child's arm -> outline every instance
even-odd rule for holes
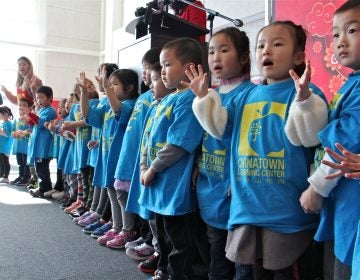
[[[3,136],[7,136],[5,130],[1,128],[0,129],[0,135]]]
[[[156,174],[162,172],[164,169],[169,167],[173,165],[182,157],[187,153],[187,151],[175,145],[169,144],[167,144],[158,152],[156,157],[149,168],[142,174],[142,181],[144,186],[149,186],[153,180],[155,178]]]
[[[332,168],[338,170],[335,174],[329,175],[324,178],[329,179],[333,179],[337,177],[345,176],[346,178],[353,179],[360,179],[360,154],[356,154],[351,152],[346,149],[340,144],[336,142],[335,146],[339,149],[340,153],[336,153],[336,152],[329,148],[325,148],[325,151],[340,163],[335,163],[331,161],[325,160],[322,161],[323,164],[327,165]]]
[[[312,147],[320,143],[319,139],[317,137],[317,133],[327,124],[328,116],[328,111],[327,104],[320,96],[313,94],[309,88],[309,83],[311,76],[310,62],[308,61],[306,65],[306,69],[300,78],[293,70],[290,70],[290,74],[294,82],[297,93],[295,99],[290,108],[288,118],[285,127],[285,132],[289,140],[293,145],[298,146]]]
[[[88,116],[89,107],[88,102],[89,99],[86,86],[86,80],[85,73],[83,72],[81,72],[79,78],[77,78],[78,83],[80,87],[81,93],[80,97],[80,101],[81,113],[84,119],[85,117],[85,120]]]
[[[85,121],[86,120],[81,120],[77,121],[64,121],[62,124],[63,129],[74,129],[82,127],[84,127],[88,126]]]
[[[193,111],[196,117],[203,128],[211,135],[216,138],[220,138],[223,136],[226,126],[228,118],[227,112],[226,108],[222,106],[222,103],[220,98],[216,91],[208,89],[208,74],[203,72],[203,69],[201,65],[198,66],[198,72],[193,65],[190,66],[190,70],[186,70],[185,72],[191,83],[182,82],[182,84],[189,87],[195,93],[196,97],[193,102]]]
[[[106,75],[106,68],[107,67],[103,66],[99,78],[97,76],[96,78],[99,83],[101,83],[104,89],[109,101],[109,103],[115,115],[119,115],[121,108],[122,103],[119,100],[115,95],[115,94],[112,88],[110,88],[110,84],[108,79]]]

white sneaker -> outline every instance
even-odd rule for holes
[[[56,191],[55,189],[52,189],[44,193],[44,197],[49,198],[51,198],[53,193],[57,192]]]
[[[9,179],[7,178],[1,178],[0,181],[0,183],[7,183],[8,184],[9,183]]]
[[[134,248],[142,244],[143,244],[143,239],[144,238],[140,237],[136,240],[132,241],[126,243],[125,246],[125,250],[129,248]]]

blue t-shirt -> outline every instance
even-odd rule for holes
[[[357,228],[360,218],[360,205],[359,201],[360,193],[360,186],[357,180],[348,179],[343,176],[328,198],[324,199],[321,220],[319,228],[315,237],[318,240],[329,240],[334,239],[336,257],[342,262],[351,266],[355,241],[357,234]],[[346,83],[342,86],[334,97],[330,104],[329,124],[318,134],[322,147],[328,147],[336,151],[335,143],[341,143],[347,149],[354,153],[360,153],[360,89],[360,73],[350,74]],[[321,147],[317,154],[317,161],[322,156]]]
[[[154,117],[148,140],[148,166],[150,166],[153,160],[156,158],[157,152],[167,144],[171,144],[184,149],[187,153],[171,166],[156,174],[151,186],[145,188],[139,199],[139,203],[144,207],[156,213],[164,215],[183,215],[195,210],[195,197],[190,185],[195,153],[194,152],[201,142],[203,131],[192,111],[192,103],[194,96],[191,90],[185,90],[178,93],[170,94],[163,99],[158,106]]]
[[[21,153],[22,154],[27,154],[28,148],[28,143],[29,137],[27,136],[19,138],[14,138],[13,144],[12,147],[12,153],[15,154]],[[26,121],[19,119],[15,119],[12,124],[12,132],[30,130],[30,126],[28,125]]]
[[[142,133],[141,143],[139,144],[139,148],[137,154],[136,161],[133,174],[131,181],[126,207],[126,211],[138,214],[141,217],[148,220],[153,219],[153,213],[144,207],[140,205],[138,201],[141,194],[145,187],[140,184],[140,157],[141,157],[147,142],[147,136],[151,129],[151,125],[156,111],[157,105],[151,105],[147,114],[144,121],[145,125]]]
[[[0,128],[3,129],[6,135],[0,135],[0,153],[7,154],[5,155],[10,155],[12,145],[13,141],[13,137],[11,135],[12,128],[12,124],[11,121],[0,122]]]
[[[88,158],[88,162],[87,162],[89,166],[95,167],[97,163],[98,151],[98,147],[97,147],[89,150]],[[92,126],[91,131],[90,140],[99,141],[100,141],[100,129],[93,127]],[[96,99],[92,99],[91,102],[89,101],[89,106],[93,107],[97,107],[100,102],[100,100]],[[107,99],[102,98],[102,102]]]
[[[88,124],[93,126],[101,130],[101,137],[98,149],[98,157],[94,172],[93,186],[107,187],[113,184],[107,185],[110,181],[114,182],[115,163],[108,164],[109,160],[110,147],[115,137],[121,137],[116,135],[116,131],[121,131],[122,127],[119,126],[119,121],[117,121],[109,103],[106,97],[106,102],[99,102],[98,107],[89,107],[88,116]],[[128,113],[126,124],[130,116],[134,101],[123,101],[122,104],[120,119],[122,123]],[[121,143],[118,145],[120,152]],[[113,160],[112,156],[111,160]]]
[[[280,233],[292,233],[318,227],[318,216],[305,214],[299,203],[299,199],[302,193],[308,186],[309,167],[313,160],[312,150],[304,147],[292,145],[286,136],[284,130],[286,120],[287,120],[290,106],[294,99],[296,92],[293,80],[289,79],[284,81],[268,85],[258,85],[247,93],[240,96],[236,99],[237,103],[229,109],[230,119],[233,123],[231,150],[231,201],[229,223],[229,228],[233,229],[242,224],[264,227]],[[319,94],[325,99],[319,89],[312,86],[315,93]]]
[[[200,158],[199,156],[198,163],[199,172],[196,187],[196,193],[201,217],[206,223],[214,227],[226,230],[227,228],[230,209],[230,201],[231,199],[228,193],[230,186],[230,155],[231,135],[228,134],[223,136],[222,140],[217,139],[205,132],[203,137]],[[254,86],[251,82],[246,81],[231,91],[225,94],[220,94],[223,106],[227,107],[231,100]]]
[[[57,167],[62,170],[64,174],[74,174],[71,167],[70,169],[69,167],[69,161],[67,164],[68,156],[72,161],[73,159],[73,149],[72,142],[69,140],[57,134],[59,138],[59,151],[58,156]],[[60,129],[64,121],[70,121],[69,116],[68,116],[58,122],[57,128]],[[65,173],[65,169],[66,169],[66,173]],[[59,131],[56,132],[59,133]]]
[[[352,276],[351,280],[356,280],[360,279],[360,239],[360,220],[359,222],[357,231],[357,235],[355,243],[353,258],[352,263]]]
[[[44,125],[44,123],[56,119],[56,112],[54,108],[50,106],[39,109],[37,113],[39,118],[38,123],[34,125],[30,138],[28,154],[30,158],[36,159],[39,158],[51,158],[50,156],[51,146],[53,142],[53,137],[51,133]]]
[[[151,104],[153,97],[150,90],[140,95],[136,102],[126,129],[122,145],[122,147],[117,164],[115,174],[115,178],[118,179],[130,181],[133,175],[136,160],[136,156],[138,153],[140,143],[143,130],[144,121]]]
[[[107,169],[106,186],[113,186],[115,181],[114,176],[115,176],[116,164],[119,159],[119,155],[122,148],[123,138],[133,109],[135,104],[135,100],[126,100],[122,101],[120,116],[116,116],[117,120],[117,126],[115,135],[111,144],[109,156],[108,160]]]

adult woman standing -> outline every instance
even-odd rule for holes
[[[25,98],[31,101],[31,103],[34,103],[36,89],[42,86],[42,82],[33,72],[33,66],[30,60],[26,57],[20,57],[17,62],[18,62],[18,72],[16,84],[17,90],[17,94],[15,95],[10,92],[5,86],[1,85],[1,89],[5,94],[8,99],[11,103],[16,104],[21,98]]]

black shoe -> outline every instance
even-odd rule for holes
[[[68,207],[74,202],[76,201],[70,199],[66,201],[60,205],[60,208],[64,209]]]
[[[34,197],[37,197],[44,198],[44,194],[39,190],[39,188],[35,189],[31,189],[29,190],[29,194]]]
[[[28,179],[24,179],[22,178],[16,183],[15,184],[15,185],[20,186],[27,186],[29,184],[29,180]]]
[[[74,212],[69,213],[69,216],[72,218],[76,218],[81,216],[88,210],[84,207],[81,207],[79,208]]]
[[[18,182],[21,181],[22,178],[21,177],[17,177],[17,178],[11,181],[10,180],[10,184],[15,185],[17,185]]]
[[[140,270],[145,273],[153,273],[156,271],[158,262],[160,257],[160,255],[156,252],[146,260],[139,263],[138,268]]]

